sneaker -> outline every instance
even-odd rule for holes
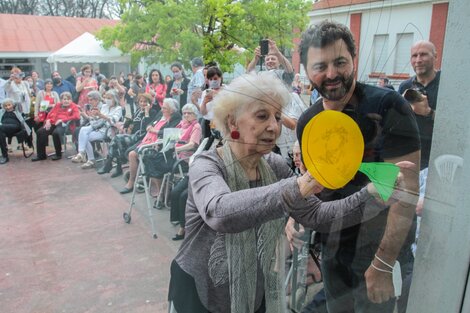
[[[82,165],[81,166],[82,169],[90,169],[95,167],[95,161],[93,160],[88,160],[87,162]]]
[[[79,153],[76,155],[71,159],[73,163],[85,163],[86,159],[85,161],[85,155],[81,153]]]

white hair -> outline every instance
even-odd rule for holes
[[[240,116],[247,106],[255,103],[272,105],[276,104],[280,105],[281,110],[292,100],[289,91],[281,80],[274,73],[265,71],[257,74],[253,72],[251,73],[242,75],[236,78],[226,87],[219,92],[214,98],[213,103],[214,120],[216,128],[222,132],[226,136],[230,133],[228,117],[230,116],[236,119]]]

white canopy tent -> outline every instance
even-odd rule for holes
[[[130,55],[123,55],[121,51],[116,47],[112,47],[107,50],[102,47],[102,42],[93,35],[87,32],[86,32],[81,35],[57,51],[53,53],[47,58],[47,63],[54,63],[54,70],[57,70],[57,63],[130,63]]]

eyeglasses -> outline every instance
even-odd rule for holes
[[[194,114],[194,112],[183,112],[183,115],[190,115]]]

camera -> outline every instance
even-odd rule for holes
[[[419,102],[423,100],[423,93],[416,89],[408,89],[404,92],[403,96],[408,102],[412,103]]]
[[[269,53],[269,40],[267,39],[261,39],[259,43],[260,48],[260,52],[263,57]]]

